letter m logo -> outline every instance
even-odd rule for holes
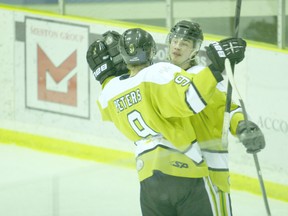
[[[38,75],[37,79],[38,83],[38,99],[44,101],[58,103],[73,106],[77,106],[77,74],[73,70],[77,65],[77,52],[76,50],[62,62],[59,66],[55,66],[48,56],[46,54],[38,44],[37,47],[37,67]]]

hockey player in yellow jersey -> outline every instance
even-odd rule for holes
[[[104,120],[113,121],[115,125],[122,133],[135,142],[136,148],[137,167],[141,184],[141,206],[143,215],[180,215],[202,215],[218,215],[217,205],[213,202],[215,194],[208,175],[208,167],[202,157],[194,127],[191,123],[190,117],[196,115],[205,109],[215,92],[216,84],[223,78],[213,64],[201,70],[197,75],[189,73],[174,65],[167,63],[160,63],[150,66],[155,49],[155,43],[151,35],[141,29],[131,29],[124,32],[120,40],[120,50],[130,70],[130,74],[110,79],[116,72],[112,65],[120,62],[106,56],[113,56],[112,52],[106,50],[110,46],[98,40],[87,54],[87,60],[97,80],[105,86],[98,102]],[[244,58],[245,45],[242,40],[234,40],[229,41],[236,42],[238,53],[226,56],[240,61]],[[215,58],[220,58],[214,51]]]
[[[214,94],[210,102],[202,112],[190,118],[196,132],[198,141],[203,155],[209,167],[209,175],[215,187],[220,214],[230,216],[232,213],[229,190],[230,190],[228,160],[228,149],[223,148],[221,141],[222,130],[225,107],[225,90],[223,82],[218,83]],[[168,51],[168,60],[191,73],[196,73],[204,66],[197,65],[196,56],[203,40],[203,34],[199,24],[191,21],[183,20],[172,27],[167,37]],[[236,104],[232,104],[231,123],[231,128],[234,135],[236,134],[236,128],[238,121],[244,118],[240,108]]]
[[[215,92],[208,105],[200,112],[196,115],[192,115],[190,119],[196,134],[198,142],[205,160],[209,168],[209,175],[217,193],[217,201],[220,216],[232,216],[232,210],[230,200],[230,185],[229,178],[228,155],[228,149],[222,145],[222,131],[225,107],[226,99],[225,89],[223,82],[218,83]],[[194,74],[199,72],[204,66],[197,65],[196,56],[200,49],[202,42],[204,38],[199,23],[183,20],[177,23],[171,28],[166,41],[168,45],[168,60],[189,72]],[[235,137],[238,123],[244,119],[241,108],[233,102],[230,109],[230,131]],[[255,147],[255,152],[262,148],[265,143],[263,140],[260,145]],[[211,46],[207,48],[211,51],[211,47],[213,50],[214,45]],[[223,71],[223,67],[218,69]],[[255,126],[255,123],[249,122]],[[212,61],[213,57],[209,56]],[[208,58],[210,53],[208,51]],[[221,43],[225,42],[224,39]]]

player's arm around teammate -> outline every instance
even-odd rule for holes
[[[130,70],[130,75],[124,75],[111,79],[105,86],[99,100],[99,107],[102,112],[103,119],[113,121],[115,125],[122,133],[135,142],[136,146],[137,166],[141,183],[141,206],[143,215],[184,216],[189,215],[200,216],[217,215],[213,196],[215,196],[211,183],[207,177],[208,173],[206,164],[203,160],[199,151],[196,136],[190,123],[186,120],[186,116],[192,116],[204,109],[211,96],[216,85],[222,78],[219,71],[213,71],[208,68],[203,69],[199,76],[192,76],[174,65],[163,63],[156,64],[151,66],[153,54],[155,53],[155,43],[150,34],[140,29],[132,29],[124,32],[120,41],[120,51]],[[102,64],[108,59],[105,54],[98,65],[102,67],[95,75],[97,79],[109,71],[107,62]],[[110,74],[100,82],[105,83],[114,74]],[[205,88],[203,86],[207,77],[211,85]],[[168,89],[172,89],[173,94],[167,96]],[[97,51],[103,53],[103,48]],[[97,52],[92,55],[98,57]]]

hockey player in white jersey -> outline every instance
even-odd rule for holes
[[[131,75],[125,75],[112,79],[107,83],[108,77],[114,75],[110,71],[105,81],[101,77],[112,68],[107,69],[107,58],[102,58],[105,63],[96,66],[88,62],[92,70],[102,69],[95,74],[97,79],[105,86],[99,100],[99,105],[104,120],[113,121],[116,126],[122,133],[135,142],[136,146],[136,153],[139,176],[141,183],[141,206],[143,215],[218,215],[217,208],[214,204],[215,194],[207,192],[204,185],[210,185],[210,192],[214,192],[208,176],[208,167],[202,159],[194,129],[188,117],[193,116],[202,111],[206,106],[216,88],[216,81],[221,81],[221,74],[215,68],[211,70],[215,65],[205,68],[196,76],[167,63],[160,63],[150,66],[155,49],[155,44],[151,35],[140,29],[132,29],[125,32],[120,40],[120,49]],[[245,46],[238,46],[238,53],[226,56],[240,61],[244,58]],[[203,199],[203,203],[192,201],[197,197]],[[179,199],[183,199],[181,205],[178,203]],[[196,187],[201,193],[195,193]],[[167,186],[174,182],[172,188]],[[104,51],[98,48],[99,53]],[[187,200],[182,198],[188,195]],[[174,203],[170,204],[173,197]],[[97,58],[102,55],[95,55]]]

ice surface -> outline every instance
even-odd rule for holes
[[[139,185],[136,170],[112,166],[91,161],[82,160],[60,155],[50,154],[12,145],[0,144],[0,170],[1,174],[0,183],[0,215],[11,216],[93,216],[141,216],[139,201]],[[234,216],[267,216],[262,197],[247,192],[232,190],[232,203]],[[272,216],[288,216],[288,203],[273,199],[269,199]]]

